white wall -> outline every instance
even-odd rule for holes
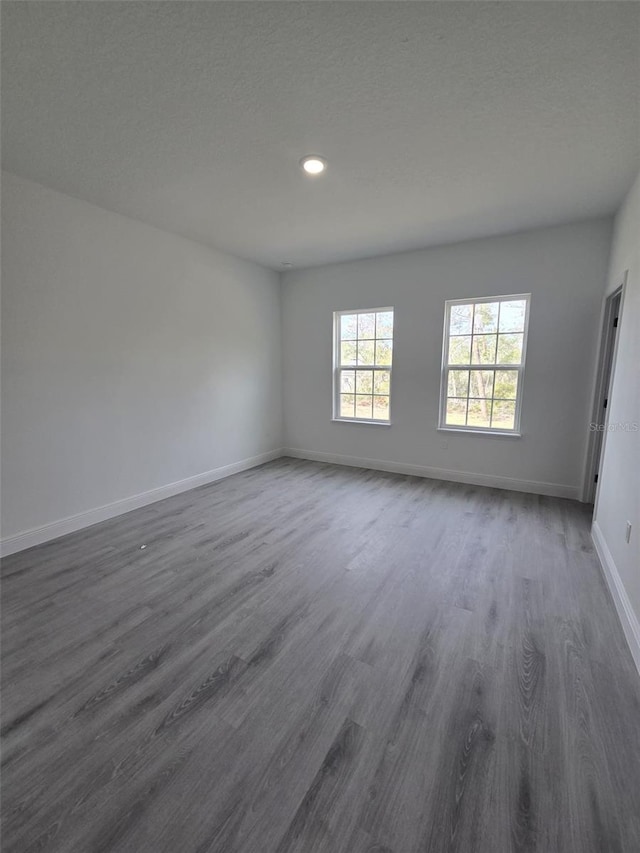
[[[283,278],[285,446],[314,458],[367,459],[404,471],[416,466],[474,482],[488,482],[579,498],[583,474],[602,294],[605,286],[611,227],[610,220],[595,221],[354,262],[288,272]],[[522,439],[437,432],[444,301],[448,299],[532,292],[527,360],[522,411]],[[332,422],[332,314],[333,310],[395,306],[395,341],[391,427]]]
[[[625,629],[640,670],[640,432],[623,429],[606,432],[595,516],[594,537],[602,550],[606,569],[614,575],[609,580],[622,585],[622,589],[613,590]],[[627,283],[618,335],[618,350],[609,407],[609,425],[640,424],[640,173],[615,220],[608,278],[608,292],[616,290],[628,269]],[[627,544],[625,537],[627,519],[633,524],[631,539]]]
[[[2,186],[2,534],[3,538],[280,448],[282,423],[279,283],[278,274],[5,173]]]

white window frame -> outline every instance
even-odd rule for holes
[[[387,427],[391,425],[391,411],[393,382],[392,372],[395,341],[395,310],[393,306],[374,308],[333,311],[333,413],[332,420],[343,423],[351,423],[364,424]],[[392,365],[341,366],[341,339],[340,335],[341,317],[345,315],[375,314],[382,312],[392,312],[394,324],[392,342]],[[389,420],[382,420],[340,416],[340,378],[341,370],[385,370],[389,372]]]
[[[486,297],[470,297],[445,301],[439,416],[439,430],[450,432],[476,433],[497,436],[521,437],[521,413],[523,394],[523,385],[527,348],[531,293],[523,293]],[[523,336],[522,361],[518,364],[482,364],[448,365],[450,316],[452,306],[460,304],[477,304],[495,302],[501,303],[515,300],[526,301]],[[470,425],[454,425],[446,423],[446,406],[448,382],[448,374],[451,369],[458,370],[466,369],[503,370],[518,371],[518,378],[515,411],[514,428],[510,430]]]

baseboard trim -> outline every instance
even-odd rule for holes
[[[632,606],[610,551],[598,523],[593,521],[591,533],[593,542],[602,567],[602,571],[613,600],[623,631],[636,666],[640,675],[640,624]]]
[[[49,541],[175,495],[216,481],[281,457],[283,453],[282,449],[276,449],[190,477],[88,510],[69,517],[18,533],[0,540],[0,556],[6,556]]]
[[[282,455],[291,457],[403,474],[490,487],[508,490],[553,496],[577,500],[579,496],[579,488],[575,486],[535,481],[528,481],[511,478],[423,466],[322,452],[304,450],[297,448],[285,448]]]

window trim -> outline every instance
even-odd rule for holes
[[[333,404],[332,421],[343,423],[352,423],[388,427],[392,425],[391,412],[393,388],[393,356],[395,348],[395,310],[393,306],[365,309],[346,309],[333,312]],[[343,315],[380,313],[381,312],[393,312],[392,365],[383,365],[342,367],[340,361],[340,319]],[[340,415],[340,371],[349,369],[373,371],[377,369],[389,370],[389,420],[380,420],[364,418],[348,418]]]
[[[468,297],[445,301],[440,388],[440,396],[438,430],[441,431],[505,437],[521,437],[521,413],[524,388],[523,382],[526,363],[531,293],[519,293],[485,297]],[[448,365],[448,358],[450,339],[449,330],[451,309],[453,305],[511,301],[514,300],[524,300],[526,304],[523,335],[522,360],[519,365],[497,363],[489,365],[472,364],[464,365]],[[514,428],[510,430],[487,427],[446,424],[446,405],[448,382],[448,370],[453,369],[460,370],[489,369],[494,370],[518,370],[518,381],[515,411]]]

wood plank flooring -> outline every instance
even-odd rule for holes
[[[569,501],[284,458],[3,560],[2,850],[6,853],[69,851],[88,853],[375,853],[547,851],[551,853],[640,852],[640,684],[591,546],[588,508]]]

